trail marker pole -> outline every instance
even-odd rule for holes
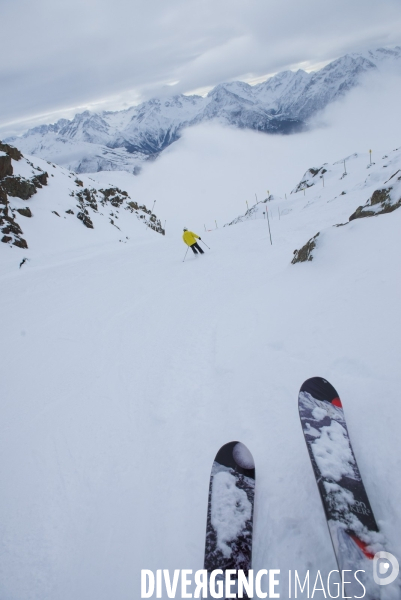
[[[217,223],[217,221],[215,219],[216,229],[218,228]]]
[[[372,150],[370,148],[369,152],[370,156],[370,165],[372,165],[371,154],[372,154]]]
[[[186,256],[189,249],[189,246],[188,246],[184,257],[183,262],[185,261]]]
[[[257,195],[255,192],[256,204],[258,203],[257,197]]]
[[[269,233],[271,245],[272,245],[272,241],[270,227],[269,218],[267,208],[266,209],[266,213],[269,230]]]
[[[205,223],[204,225],[205,233],[207,231],[206,228]]]
[[[346,167],[346,163],[345,158],[343,162],[344,162],[344,174],[346,175],[347,174]]]
[[[246,201],[247,209],[248,212],[249,210],[249,208],[248,201]]]
[[[322,180],[323,186],[324,188],[324,175],[322,175]]]

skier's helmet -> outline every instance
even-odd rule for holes
[[[187,231],[187,228],[184,228],[183,230],[184,232]]]

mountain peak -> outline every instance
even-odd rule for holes
[[[364,73],[375,70],[388,63],[401,62],[401,46],[391,48],[380,48],[361,53],[347,54],[333,61],[318,71],[309,73],[302,70],[281,72],[254,86],[241,81],[234,81],[218,84],[204,97],[179,94],[161,98],[153,98],[137,106],[120,111],[104,111],[99,113],[88,110],[79,113],[71,120],[61,119],[54,124],[35,127],[24,134],[18,141],[18,145],[25,151],[53,161],[78,171],[123,169],[136,172],[144,160],[158,155],[161,151],[179,138],[184,128],[214,119],[226,125],[271,133],[289,133],[303,128],[309,118],[354,87],[358,85]]]

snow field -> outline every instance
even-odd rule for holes
[[[222,444],[238,438],[251,449],[256,465],[253,568],[327,572],[337,567],[298,417],[297,394],[303,380],[319,374],[333,383],[341,395],[354,450],[378,523],[388,540],[388,551],[400,556],[400,499],[398,436],[400,334],[398,260],[400,249],[400,211],[324,231],[311,263],[290,265],[291,253],[334,216],[316,202],[315,211],[295,208],[298,198],[290,198],[294,210],[272,225],[273,247],[268,240],[267,222],[260,219],[201,235],[212,249],[204,256],[183,258],[185,247],[179,239],[163,238],[148,231],[151,239],[107,249],[94,248],[78,257],[66,253],[47,261],[41,255],[19,270],[4,274],[0,293],[3,310],[2,380],[3,415],[1,479],[6,482],[0,502],[3,521],[1,596],[8,599],[128,599],[139,597],[141,569],[202,568],[209,474],[215,453]],[[340,220],[353,210],[337,201],[336,215]],[[280,593],[286,597],[286,578],[282,576]]]
[[[286,598],[288,569],[327,573],[337,566],[299,421],[297,403],[298,390],[305,379],[317,375],[327,378],[340,394],[354,451],[375,516],[393,554],[401,556],[400,516],[401,484],[399,479],[400,297],[399,268],[401,211],[353,221],[342,228],[331,225],[345,222],[400,166],[401,151],[391,151],[367,170],[368,155],[349,156],[345,178],[342,163],[326,165],[325,181],[303,191],[256,205],[243,223],[206,233],[192,224],[189,206],[185,225],[197,231],[211,249],[202,256],[187,255],[179,234],[163,237],[146,229],[134,215],[120,215],[129,240],[119,244],[120,232],[99,216],[92,215],[96,229],[88,231],[73,215],[70,222],[50,213],[68,208],[63,199],[74,184],[66,171],[39,164],[55,177],[28,202],[11,199],[13,204],[30,205],[35,217],[21,221],[29,246],[29,251],[3,246],[0,294],[2,311],[1,388],[3,407],[0,455],[2,534],[0,578],[0,597],[9,600],[99,600],[140,598],[140,569],[202,569],[209,477],[214,456],[222,444],[237,439],[247,445],[256,462],[253,569],[281,569],[280,595]],[[319,231],[313,262],[291,265],[292,253]],[[185,196],[178,196],[171,213],[180,205],[185,217]],[[273,245],[262,213],[268,207]],[[18,270],[23,255],[30,260]]]

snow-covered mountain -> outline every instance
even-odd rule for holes
[[[59,252],[66,249],[76,250],[80,248],[126,241],[132,237],[140,238],[149,228],[159,233],[164,234],[160,220],[145,206],[130,197],[128,193],[114,186],[101,186],[88,176],[79,176],[64,168],[36,157],[26,157],[16,148],[0,142],[0,230],[1,250],[23,248],[25,257],[29,256],[31,248],[38,253]]]
[[[390,49],[380,49],[360,54],[352,54],[339,58],[318,71],[309,73],[302,70],[281,72],[262,83],[252,86],[240,81],[221,84],[210,91],[206,97],[179,95],[161,99],[155,98],[123,111],[95,113],[88,111],[78,114],[71,120],[61,119],[56,123],[33,128],[19,138],[9,138],[24,152],[42,157],[79,173],[106,170],[123,170],[138,173],[144,161],[155,157],[168,146],[179,138],[183,128],[209,121],[217,121],[221,124],[271,133],[290,133],[304,128],[309,118],[354,87],[358,85],[365,73],[379,69],[384,65],[393,62],[401,63],[401,46]]]

